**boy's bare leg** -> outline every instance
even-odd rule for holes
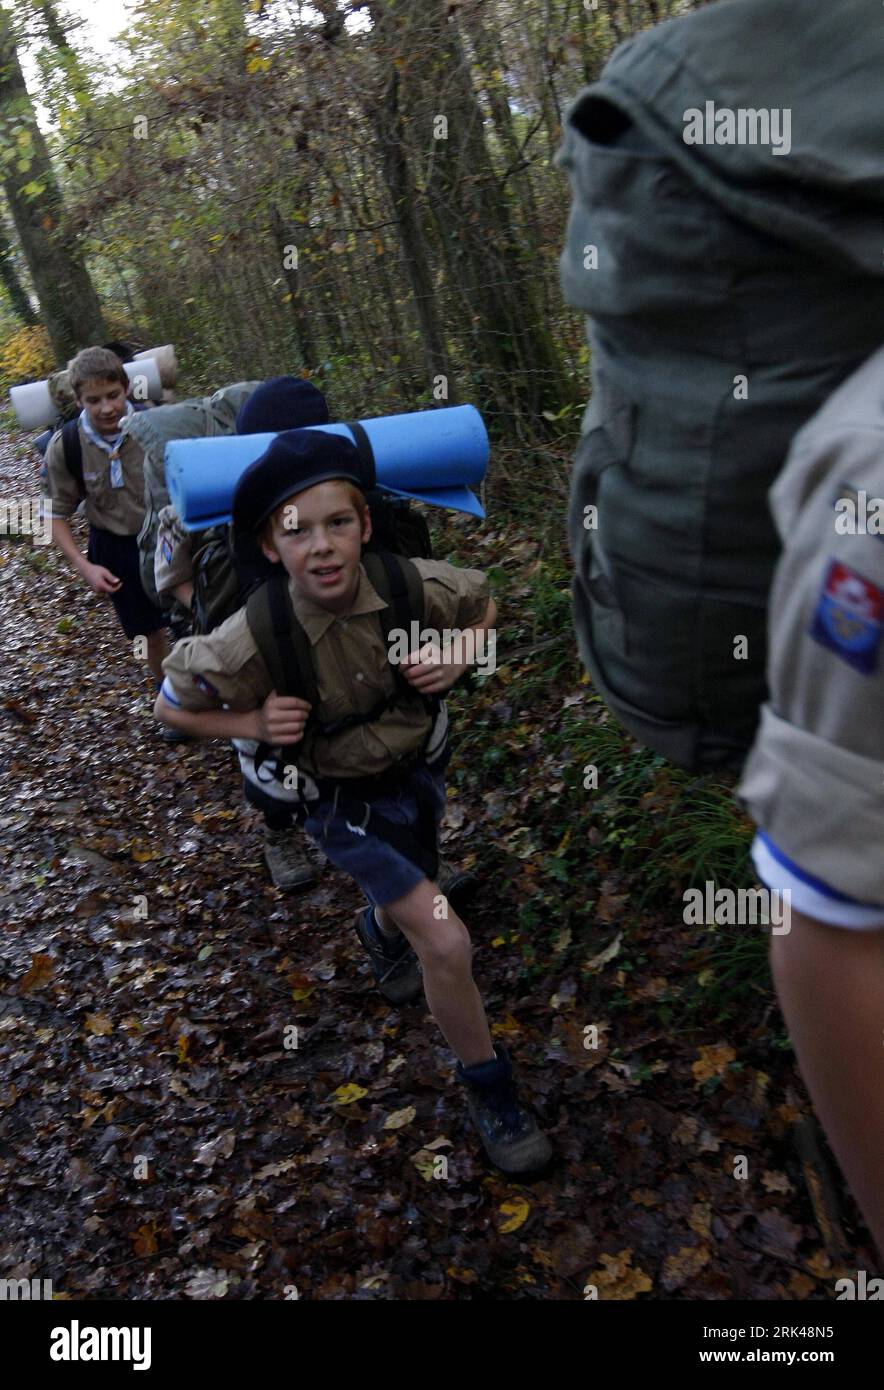
[[[830,926],[792,910],[790,933],[772,937],[771,962],[780,1002],[798,1058],[802,1074],[828,1138],[879,1248],[884,1257],[884,994],[884,930],[862,931]]]
[[[494,1051],[483,1005],[472,975],[471,967],[472,947],[466,927],[448,903],[446,918],[436,918],[433,914],[442,895],[436,885],[425,879],[406,895],[386,905],[378,914],[384,925],[389,926],[392,920],[408,938],[421,963],[427,1002],[434,1018],[452,1050],[465,1067],[492,1060]]]
[[[162,662],[169,653],[169,647],[166,629],[160,628],[147,635],[147,665],[158,683],[163,680]]]

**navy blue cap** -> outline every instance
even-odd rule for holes
[[[291,497],[321,482],[340,479],[353,482],[364,492],[369,485],[358,451],[349,438],[315,429],[302,428],[285,431],[277,435],[266,451],[245,470],[237,483],[232,502],[233,529],[240,534],[257,531],[278,506]]]
[[[330,418],[326,398],[312,383],[302,378],[283,376],[266,381],[256,388],[239,409],[236,419],[236,433],[240,435],[283,431],[328,423]]]

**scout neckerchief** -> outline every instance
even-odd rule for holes
[[[109,454],[110,481],[112,488],[122,488],[124,484],[122,465],[119,455],[119,449],[123,439],[123,433],[120,429],[112,440],[101,435],[93,427],[84,408],[79,417],[79,422],[85,434],[92,443]],[[125,413],[121,420],[127,415],[134,413],[132,403],[127,400]]]

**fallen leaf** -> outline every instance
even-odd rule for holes
[[[792,1185],[786,1175],[780,1172],[767,1170],[762,1173],[762,1183],[768,1192],[776,1192],[785,1194],[794,1190]]]
[[[30,968],[24,977],[20,980],[18,988],[20,993],[27,993],[35,989],[41,988],[47,984],[52,977],[54,969],[54,961],[51,955],[40,953],[32,953],[32,960]]]
[[[275,1177],[289,1171],[297,1166],[299,1159],[295,1157],[275,1163],[266,1165],[255,1174],[255,1178],[259,1180],[269,1177]]]
[[[615,958],[619,953],[622,941],[622,934],[618,933],[610,943],[600,952],[586,961],[582,967],[583,971],[592,972],[600,970],[606,964]]]
[[[692,1070],[696,1084],[700,1085],[713,1078],[724,1074],[729,1064],[736,1059],[736,1054],[733,1048],[724,1044],[705,1046],[698,1049],[699,1060],[692,1064]]]
[[[505,1234],[510,1233],[518,1229],[523,1225],[529,1214],[531,1209],[529,1202],[522,1197],[516,1197],[501,1204],[499,1211],[506,1219],[499,1227],[500,1233]]]
[[[335,1103],[339,1105],[347,1105],[361,1099],[368,1093],[366,1089],[354,1083],[348,1083],[337,1088],[333,1093],[334,1097],[336,1098]]]
[[[408,1125],[415,1117],[417,1112],[415,1106],[409,1106],[404,1109],[392,1112],[386,1118],[383,1125],[383,1129],[397,1129]]]
[[[130,1235],[135,1255],[140,1256],[154,1255],[159,1251],[156,1239],[157,1228],[155,1222],[144,1224]]]
[[[193,1276],[185,1287],[185,1292],[190,1298],[197,1299],[224,1298],[228,1290],[229,1283],[226,1271],[199,1269]]]
[[[640,1293],[649,1292],[653,1287],[652,1282],[645,1272],[639,1268],[631,1268],[633,1250],[627,1247],[616,1255],[604,1254],[600,1256],[602,1267],[592,1272],[587,1276],[586,1283],[598,1287],[600,1300],[609,1300],[629,1301],[635,1299]]]
[[[85,1021],[85,1028],[87,1032],[100,1036],[104,1036],[110,1034],[113,1030],[113,1024],[109,1017],[105,1014],[99,1013],[87,1013]]]
[[[683,1247],[675,1254],[669,1256],[665,1259],[661,1281],[664,1289],[668,1292],[678,1289],[695,1277],[698,1272],[708,1263],[711,1257],[711,1251],[704,1245],[694,1247]]]
[[[711,1234],[711,1226],[712,1208],[709,1202],[701,1202],[693,1205],[688,1221],[689,1227],[698,1235],[703,1238],[709,1238]]]
[[[206,1167],[210,1172],[218,1160],[229,1158],[235,1148],[235,1138],[233,1130],[228,1130],[219,1135],[213,1140],[199,1146],[194,1156],[194,1162]]]

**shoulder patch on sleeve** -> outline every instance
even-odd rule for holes
[[[863,674],[871,674],[877,670],[882,633],[884,633],[884,592],[869,580],[842,562],[832,559],[828,566],[809,631],[810,636]]]

